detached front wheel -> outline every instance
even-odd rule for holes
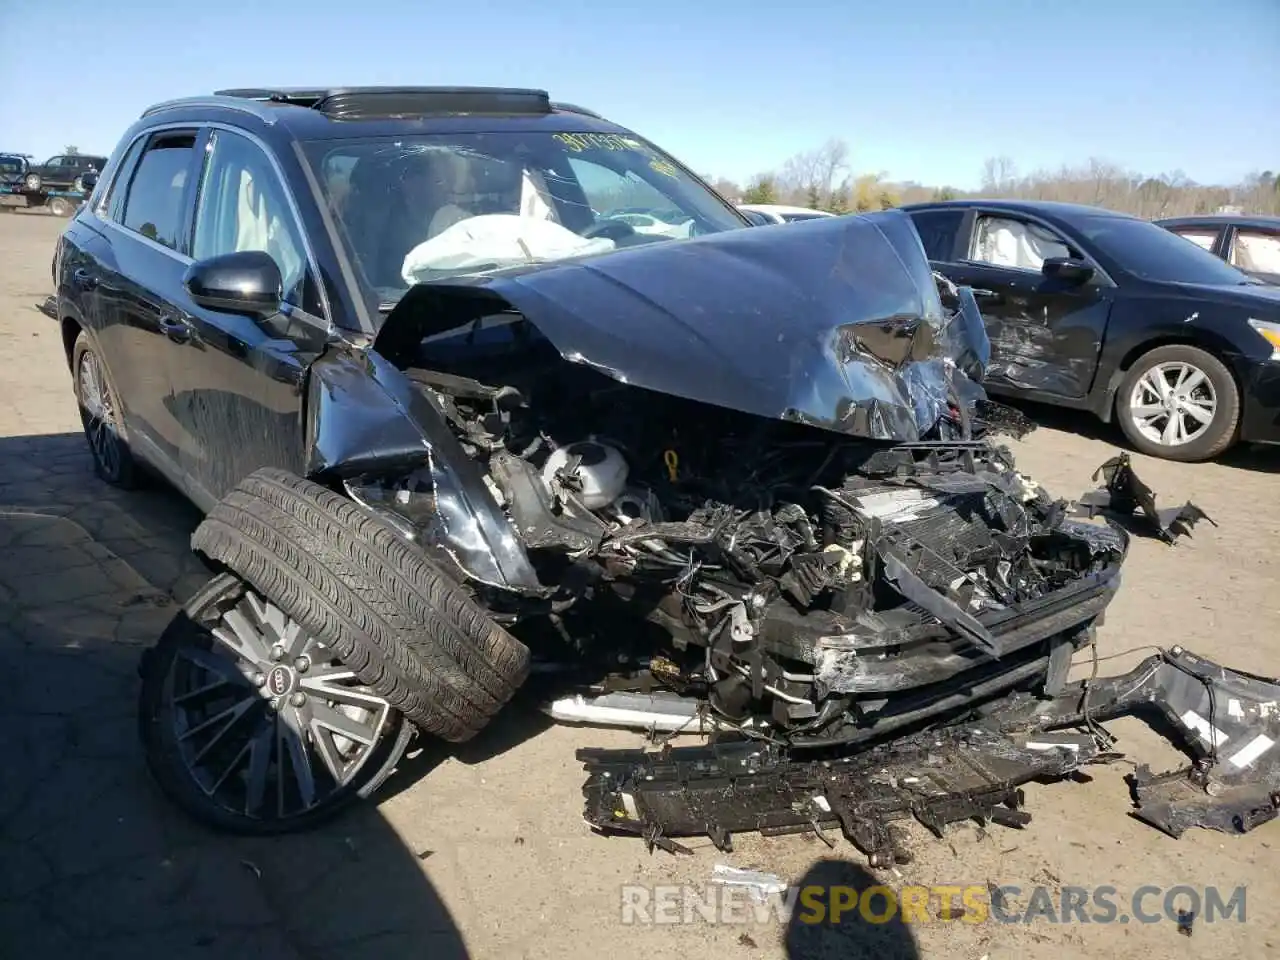
[[[368,687],[321,642],[233,575],[220,574],[198,593],[168,627],[156,647],[145,653],[141,670],[140,733],[149,770],[165,794],[192,817],[216,829],[243,834],[278,834],[311,828],[377,788],[401,759],[414,731],[401,714]]]
[[[219,502],[193,534],[192,545],[197,552],[241,577],[329,647],[375,691],[422,730],[454,743],[471,739],[512,697],[529,671],[529,650],[486,615],[485,610],[383,521],[322,486],[274,468],[263,468],[248,476]]]
[[[1231,373],[1217,357],[1197,347],[1178,344],[1155,348],[1135,361],[1120,385],[1116,403],[1119,425],[1132,445],[1142,453],[1174,461],[1197,462],[1212,459],[1233,445],[1237,437],[1241,408],[1239,390]]]

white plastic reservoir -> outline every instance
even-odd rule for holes
[[[614,502],[625,489],[629,470],[625,458],[616,448],[590,440],[573,443],[557,449],[548,458],[542,472],[543,480],[550,486],[557,472],[566,466],[573,457],[580,457],[581,461],[577,469],[577,476],[581,479],[582,491],[577,495],[585,507],[594,510],[600,509]]]

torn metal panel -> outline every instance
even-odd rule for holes
[[[1087,393],[1095,372],[1101,343],[1102,326],[1064,329],[1061,325],[1073,319],[1070,315],[1054,317],[1044,306],[1034,313],[1016,306],[1021,298],[1011,293],[997,309],[988,298],[980,301],[991,342],[992,358],[987,371],[989,381],[1064,397],[1081,397]],[[1099,313],[1105,325],[1106,308]],[[1090,311],[1085,311],[1085,318],[1091,320]]]
[[[1136,805],[1133,815],[1177,837],[1192,825],[1241,834],[1280,816],[1280,681],[1227,669],[1177,647],[1148,658],[1127,674],[1048,688],[1039,696],[1017,693],[975,720],[920,733],[834,759],[808,760],[778,744],[744,741],[659,750],[580,750],[588,775],[584,788],[586,820],[601,831],[641,836],[651,845],[674,851],[685,849],[674,838],[708,835],[722,845],[736,832],[789,833],[837,826],[878,865],[892,863],[898,855],[890,824],[912,816],[941,836],[946,824],[974,817],[1016,827],[1027,821],[1018,787],[1032,779],[1061,778],[1084,765],[1118,758],[1097,734],[1099,721],[1127,714],[1155,714],[1172,723],[1195,761],[1185,769],[1153,777],[1144,766],[1130,778]]]
[[[307,471],[309,476],[352,476],[373,469],[392,471],[412,469],[425,463],[430,449],[421,426],[415,422],[402,402],[386,389],[386,372],[373,356],[334,346],[309,368],[307,403]]]
[[[311,366],[308,388],[307,475],[340,479],[351,498],[382,516],[406,537],[443,550],[468,576],[491,586],[534,594],[546,594],[512,525],[494,496],[478,464],[466,455],[428,394],[414,388],[406,376],[371,350],[362,354],[337,345]]]
[[[1098,490],[1087,493],[1079,499],[1077,512],[1086,516],[1109,514],[1118,518],[1129,518],[1138,512],[1152,524],[1157,537],[1172,545],[1180,535],[1191,535],[1191,530],[1199,520],[1205,520],[1216,527],[1216,523],[1202,509],[1188,501],[1183,506],[1160,509],[1156,508],[1156,494],[1138,478],[1132,468],[1129,455],[1121,453],[1102,464],[1093,474],[1094,481],[1103,476],[1104,486]]]
[[[628,384],[765,417],[798,421],[841,433],[883,440],[919,440],[956,404],[983,396],[977,382],[990,355],[984,325],[969,292],[961,288],[957,313],[945,312],[920,241],[907,214],[892,211],[870,216],[833,218],[800,231],[729,231],[676,243],[657,243],[619,250],[603,256],[537,264],[478,276],[414,285],[401,299],[379,332],[375,348],[394,359],[425,337],[510,308],[518,311],[567,358]]]

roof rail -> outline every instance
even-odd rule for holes
[[[315,88],[240,88],[217,91],[218,96],[314,109],[334,119],[359,119],[459,114],[548,114],[552,109],[547,92],[539,89],[483,87],[384,87]]]
[[[313,107],[326,96],[327,91],[323,89],[309,88],[235,88],[215,91],[215,96],[236,98],[308,107]]]
[[[167,110],[185,108],[216,108],[233,110],[252,115],[269,124],[275,122],[277,115],[272,107],[255,102],[250,99],[219,95],[205,95],[173,99],[156,104],[148,108],[140,115],[142,119]]]
[[[569,103],[561,102],[555,102],[551,104],[554,110],[574,113],[591,117],[598,119],[604,119],[601,114],[581,106]]]

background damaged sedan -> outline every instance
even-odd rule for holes
[[[536,91],[382,90],[240,91],[153,107],[128,133],[58,247],[56,308],[96,469],[106,481],[132,486],[144,466],[181,488],[207,515],[192,543],[219,571],[144,658],[140,723],[149,765],[166,792],[191,813],[222,829],[262,832],[302,828],[375,788],[395,766],[415,728],[457,742],[473,737],[525,682],[533,659],[561,665],[551,712],[561,718],[680,731],[716,726],[804,749],[848,745],[956,713],[1014,689],[1057,685],[1117,586],[1128,540],[1117,528],[1078,521],[983,439],[981,380],[989,343],[967,289],[945,310],[918,235],[904,213],[826,219],[787,230],[757,231],[678,163],[632,133]],[[687,221],[688,238],[639,233],[606,212],[640,198]]]

